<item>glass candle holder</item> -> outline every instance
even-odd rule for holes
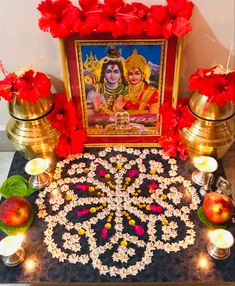
[[[51,180],[51,176],[50,175],[47,171],[49,167],[49,162],[51,162],[47,159],[41,158],[36,158],[31,160],[26,164],[25,169],[26,173],[30,175],[29,182],[30,185],[34,188],[39,190],[44,188],[45,187],[50,184]]]
[[[210,233],[210,240],[207,247],[208,253],[214,258],[219,260],[226,259],[230,254],[230,249],[232,246],[234,242],[234,239],[232,235],[229,231],[222,229],[216,229]]]
[[[22,235],[19,235],[15,236],[8,236],[1,240],[0,245],[0,254],[2,257],[3,263],[7,266],[11,267],[15,266],[19,264],[24,260],[25,256],[25,252],[21,244],[22,244],[23,237]]]
[[[216,171],[218,167],[218,163],[217,162],[213,157],[207,156],[201,156],[194,158],[194,165],[196,168],[197,169],[193,171],[192,175],[192,179],[197,185],[204,186],[208,181],[208,175]],[[211,174],[210,177],[212,177]],[[212,183],[212,182],[213,181],[209,182]]]

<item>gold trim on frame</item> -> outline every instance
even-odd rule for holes
[[[145,147],[149,148],[160,147],[160,144],[158,143],[118,143],[114,142],[116,143],[85,143],[84,146],[88,148],[92,148],[109,147],[113,147],[115,144],[115,147],[133,147],[145,148]]]
[[[183,46],[183,38],[178,38],[177,41],[176,56],[174,72],[174,79],[172,91],[172,104],[173,108],[176,108],[177,106],[178,94],[179,90],[180,72],[182,56]]]
[[[64,83],[67,99],[69,102],[72,98],[72,96],[70,84],[70,76],[69,72],[68,63],[67,54],[65,50],[65,41],[63,39],[59,39],[59,43],[61,56],[62,72],[63,70]]]

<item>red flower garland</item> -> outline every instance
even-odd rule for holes
[[[191,25],[189,21],[192,14],[193,4],[190,0],[167,0],[167,5],[153,5],[149,7],[141,3],[126,4],[123,0],[104,0],[104,3],[101,3],[96,0],[79,0],[79,7],[75,6],[68,0],[44,0],[39,4],[37,8],[41,13],[41,17],[39,20],[39,25],[40,29],[51,33],[54,38],[65,38],[74,33],[78,33],[82,36],[88,36],[95,32],[97,33],[110,32],[114,38],[125,35],[134,36],[139,36],[145,34],[151,37],[162,37],[167,39],[172,35],[179,37],[183,36],[191,30]]]
[[[169,101],[165,103],[160,107],[159,112],[163,117],[163,121],[162,125],[165,129],[164,132],[166,135],[160,137],[159,143],[162,147],[164,152],[168,155],[174,157],[179,153],[179,155],[182,160],[186,160],[188,152],[188,149],[182,140],[180,136],[180,130],[184,128],[189,128],[196,119],[189,111],[187,106],[188,104],[188,99],[179,99],[178,104],[175,110],[171,105]]]
[[[200,68],[194,73],[190,76],[189,81],[189,89],[192,91],[198,91],[202,94],[208,97],[208,103],[214,102],[222,106],[228,101],[232,101],[235,105],[235,71],[227,72],[220,66],[215,66],[208,69],[204,68]]]
[[[6,77],[0,81],[0,97],[1,97],[8,101],[12,101],[15,95],[20,99],[32,102],[36,102],[39,98],[49,96],[50,94],[51,83],[46,74],[31,69],[18,73],[13,72],[11,73],[7,73],[0,61],[0,69]]]

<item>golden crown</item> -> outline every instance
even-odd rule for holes
[[[134,67],[139,68],[142,73],[144,73],[146,81],[147,80],[148,80],[150,76],[150,69],[145,58],[142,56],[138,54],[136,49],[134,49],[132,55],[126,58],[125,62],[124,63],[125,74],[127,75],[129,70]]]

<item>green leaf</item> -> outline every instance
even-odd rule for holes
[[[197,215],[201,222],[205,224],[209,227],[214,229],[219,228],[223,228],[223,229],[227,228],[227,225],[225,224],[217,224],[213,223],[210,221],[208,219],[205,215],[204,210],[203,212],[203,207],[201,207],[203,206],[199,207],[197,211]]]
[[[0,229],[6,233],[8,235],[16,235],[21,233],[25,233],[28,229],[32,223],[34,218],[34,213],[32,209],[31,210],[30,215],[27,221],[24,223],[18,226],[10,226],[6,225],[2,222],[0,220]]]
[[[37,190],[31,187],[26,179],[19,175],[13,175],[5,180],[0,188],[0,193],[4,198],[8,198],[14,196],[18,196],[25,197],[30,195]]]

